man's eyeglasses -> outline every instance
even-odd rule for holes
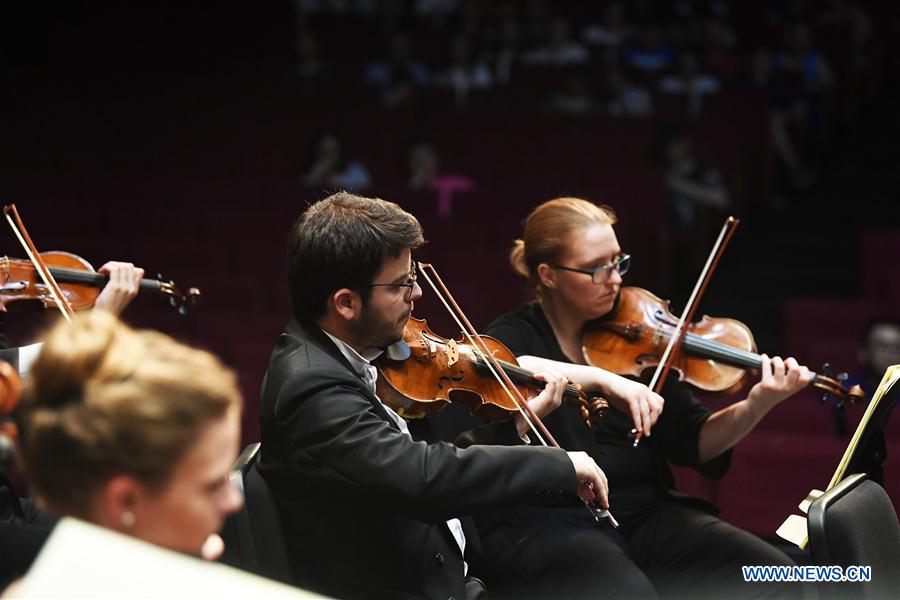
[[[403,287],[407,288],[404,297],[404,302],[410,302],[412,298],[414,288],[416,283],[417,277],[415,270],[414,269],[406,283],[395,283],[385,284],[387,283],[371,284],[363,287],[371,288],[374,287],[389,287],[398,288]]]
[[[555,268],[590,275],[594,284],[602,284],[609,280],[610,275],[613,270],[617,271],[620,275],[624,275],[630,268],[631,256],[627,254],[623,254],[617,258],[611,263],[602,265],[592,269],[584,269],[568,267],[560,265],[551,265]]]

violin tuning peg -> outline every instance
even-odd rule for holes
[[[849,378],[849,376],[847,372],[843,372],[835,376],[835,379],[842,384],[846,382]]]
[[[830,376],[831,374],[831,367],[830,363],[825,362],[822,366],[821,370],[820,370],[822,375],[826,376]]]

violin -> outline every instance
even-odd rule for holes
[[[645,369],[657,365],[663,350],[672,336],[677,320],[670,312],[668,302],[643,289],[635,287],[622,287],[616,308],[608,315],[589,324],[583,336],[583,351],[585,360],[590,364],[623,375],[639,376]],[[761,362],[752,333],[746,325],[734,319],[705,317],[690,324],[672,368],[678,372],[679,380],[705,392],[724,393],[735,391],[743,385],[747,369],[760,369]],[[845,373],[834,378],[816,373],[811,385],[842,402],[857,403],[866,402],[865,394],[857,384],[848,389],[842,383],[846,378]]]
[[[53,277],[58,283],[64,297],[75,311],[90,308],[109,279],[107,275],[96,272],[89,262],[75,254],[59,251],[39,253]],[[43,282],[31,261],[0,256],[0,310],[6,310],[9,305],[17,303],[40,303],[41,308],[55,308],[57,303],[50,290]],[[139,288],[160,294],[168,299],[169,303],[183,315],[200,301],[201,293],[197,288],[189,288],[183,293],[173,282],[144,278]]]
[[[440,337],[428,328],[427,321],[411,317],[406,325],[401,342],[391,347],[378,361],[379,377],[376,386],[378,396],[401,416],[408,418],[423,418],[426,414],[442,411],[452,402],[458,402],[468,407],[471,413],[483,416],[492,421],[508,420],[519,409],[491,372],[484,355],[461,338],[457,340]],[[519,366],[513,353],[498,340],[485,336],[480,336],[490,352],[524,398],[542,388],[544,383],[534,378],[534,373]],[[607,407],[606,401],[600,398],[589,398],[578,386],[567,384],[564,391],[564,400],[579,407],[582,417],[587,424],[601,416]]]

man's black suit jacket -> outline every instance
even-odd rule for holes
[[[292,320],[277,341],[263,384],[261,406],[262,446],[259,469],[274,493],[284,528],[295,584],[341,598],[465,598],[464,560],[446,524],[448,519],[575,492],[577,482],[573,466],[563,450],[525,447],[474,446],[464,449],[445,443],[429,444],[414,441],[402,433],[332,341],[319,328]]]

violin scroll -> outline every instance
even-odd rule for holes
[[[841,373],[833,377],[830,376],[831,367],[829,363],[825,363],[821,369],[822,373],[816,374],[811,384],[815,388],[823,392],[821,401],[824,405],[830,397],[836,398],[838,406],[846,404],[861,404],[867,402],[866,394],[858,384],[847,388],[845,383],[849,377],[847,373]]]
[[[200,302],[202,295],[200,290],[195,287],[190,287],[183,293],[177,286],[173,280],[166,281],[162,275],[158,274],[157,278],[159,285],[158,292],[166,297],[170,305],[175,308],[180,315],[184,316]]]

